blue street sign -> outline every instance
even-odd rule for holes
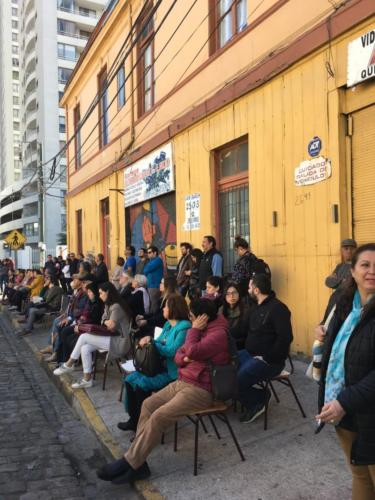
[[[308,147],[308,152],[311,157],[315,157],[318,156],[322,148],[322,142],[320,138],[316,136],[309,142]]]

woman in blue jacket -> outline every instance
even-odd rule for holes
[[[153,377],[147,376],[139,372],[134,372],[124,377],[124,381],[126,389],[125,408],[130,417],[128,421],[118,423],[118,428],[125,431],[130,430],[136,430],[143,401],[155,391],[159,390],[178,378],[177,367],[174,361],[175,354],[180,347],[184,344],[186,335],[189,328],[191,328],[191,324],[188,320],[189,313],[187,304],[184,298],[179,295],[175,294],[169,296],[163,309],[164,318],[167,320],[159,337],[155,340],[148,336],[141,339],[139,345],[142,347],[148,343],[153,341],[160,354],[165,360],[165,371]]]

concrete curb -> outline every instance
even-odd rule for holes
[[[117,441],[113,437],[109,431],[102,418],[98,415],[92,402],[86,393],[83,389],[73,390],[71,387],[72,379],[68,374],[58,377],[53,375],[53,371],[50,365],[44,359],[42,355],[31,341],[30,337],[25,337],[24,339],[34,354],[39,363],[52,381],[64,396],[67,401],[74,409],[79,416],[91,430],[93,430],[100,442],[114,459],[120,458],[123,454],[122,449]],[[134,487],[139,494],[146,500],[163,500],[165,499],[151,481],[145,480],[134,482]],[[16,319],[11,316],[4,306],[0,306],[0,311],[4,313],[15,329],[22,328]]]

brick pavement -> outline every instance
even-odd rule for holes
[[[60,393],[48,378],[23,340],[15,338],[12,327],[3,314],[0,319],[0,500],[22,499],[29,500],[80,499],[84,498],[101,499],[118,499],[126,497],[131,500],[139,497],[132,489],[118,489],[96,479],[95,470],[109,458],[91,431],[77,418]]]

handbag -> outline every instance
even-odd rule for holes
[[[163,360],[158,350],[153,342],[152,342],[140,347],[138,344],[135,348],[134,353],[134,365],[137,371],[149,377],[153,377],[161,372],[165,371]]]
[[[110,336],[117,335],[117,333],[110,330],[105,326],[104,325],[92,324],[80,324],[79,326],[78,324],[79,334],[88,333],[95,335],[104,336]]]
[[[321,364],[324,348],[324,342],[318,341],[320,340],[315,340],[312,347],[312,360],[307,369],[305,375],[309,378],[319,383],[321,376]],[[336,305],[334,305],[329,314],[323,326],[326,332],[327,331],[333,317],[336,309]]]
[[[239,362],[238,361],[238,355],[236,345],[234,340],[227,331],[227,337],[228,349],[230,360],[228,364],[220,365],[216,365],[211,362],[209,365],[211,380],[213,398],[217,401],[225,401],[231,399],[235,399],[238,395],[238,379],[237,374]]]

